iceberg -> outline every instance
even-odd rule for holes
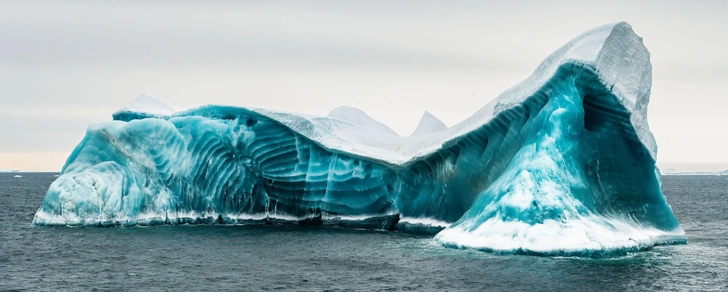
[[[696,175],[707,176],[715,176],[728,175],[728,170],[724,171],[687,171],[683,172],[673,168],[667,168],[669,169],[662,170],[660,171],[663,176],[681,175],[692,176]]]
[[[434,239],[445,246],[517,254],[596,256],[644,249],[655,245],[686,243],[686,236],[660,188],[660,171],[655,167],[657,147],[646,120],[651,88],[651,65],[647,48],[626,22],[597,27],[573,39],[544,60],[530,77],[510,88],[467,119],[449,128],[429,113],[425,113],[413,134],[404,138],[358,109],[340,106],[324,118],[257,108],[210,105],[179,112],[150,96],[142,96],[113,115],[113,121],[91,125],[64,165],[60,177],[51,185],[32,223],[39,225],[85,225],[98,226],[166,224],[256,224],[262,223],[328,225],[437,234]]]

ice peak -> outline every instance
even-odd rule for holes
[[[141,93],[143,94],[138,95],[135,99],[117,112],[130,112],[147,113],[156,115],[167,116],[172,114],[176,112],[173,108],[161,101],[145,93]]]
[[[447,129],[447,126],[443,122],[429,112],[429,111],[425,111],[422,116],[416,129],[410,136],[420,136],[438,132]]]

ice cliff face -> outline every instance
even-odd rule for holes
[[[240,224],[262,222],[353,226],[367,228],[437,233],[436,240],[448,246],[512,253],[596,255],[686,241],[686,237],[660,189],[659,174],[655,166],[657,148],[647,125],[646,113],[651,84],[651,66],[647,49],[626,22],[599,27],[582,34],[548,57],[529,78],[512,87],[468,119],[448,129],[433,116],[424,116],[415,134],[403,138],[357,109],[341,107],[324,118],[265,110],[223,106],[205,106],[183,112],[170,112],[170,108],[147,98],[114,114],[114,121],[90,126],[86,135],[68,159],[60,177],[51,186],[33,222],[39,225],[117,225],[200,223]]]

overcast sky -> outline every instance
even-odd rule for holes
[[[546,56],[575,36],[596,26],[624,20],[630,23],[652,53],[653,87],[648,120],[658,142],[658,165],[692,171],[728,169],[728,104],[724,93],[728,78],[728,18],[728,1],[605,1],[600,5],[583,1],[275,1],[230,2],[226,1],[115,1],[0,1],[0,168],[58,171],[76,144],[81,140],[88,124],[111,120],[111,114],[145,91],[179,110],[210,103],[269,108],[321,115],[340,105],[356,106],[402,135],[409,135],[426,109],[451,126],[469,116],[508,87],[527,77]]]

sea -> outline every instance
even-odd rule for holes
[[[659,246],[643,251],[612,258],[543,257],[523,255],[506,255],[441,247],[429,236],[419,236],[397,232],[383,232],[324,227],[258,225],[254,226],[204,226],[198,225],[138,227],[41,227],[31,225],[32,219],[56,173],[2,173],[0,177],[0,291],[107,291],[162,291],[166,290],[209,291],[471,291],[728,291],[728,176],[663,176],[663,190],[689,238],[686,245]]]

